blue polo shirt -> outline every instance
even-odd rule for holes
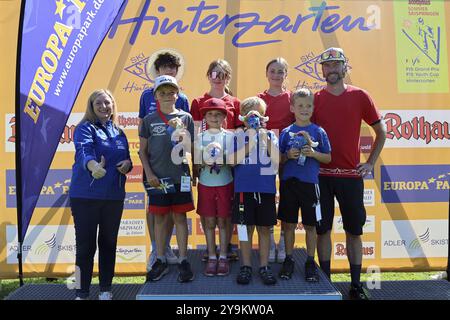
[[[70,198],[80,198],[110,200],[123,200],[125,197],[125,186],[126,176],[122,174],[117,170],[116,165],[119,162],[127,159],[131,161],[127,139],[123,131],[115,126],[109,121],[103,125],[99,122],[93,123],[86,121],[77,126],[74,133],[75,155],[75,162],[72,168],[72,176],[69,194]],[[94,179],[87,167],[87,163],[91,160],[101,161],[102,154],[105,159],[105,165],[106,175],[99,179]]]

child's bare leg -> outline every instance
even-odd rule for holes
[[[208,253],[209,257],[215,257],[216,255],[216,241],[215,237],[216,219],[215,217],[203,217],[205,222],[204,226],[206,240]]]
[[[223,218],[219,217],[218,219],[220,248],[220,256],[226,258],[227,254],[227,249],[230,238],[229,240],[228,236],[228,232],[229,228],[228,227],[231,222],[229,218]]]
[[[242,262],[242,266],[251,266],[251,260],[252,240],[253,234],[255,227],[256,226],[247,226],[248,241],[240,241],[241,257]]]
[[[305,230],[306,234],[306,241],[307,253],[309,257],[314,257],[315,255],[316,248],[317,244],[317,235],[315,226],[308,226],[304,225]]]
[[[173,216],[173,218],[176,228],[176,235],[179,252],[180,261],[187,257],[187,250],[188,232],[188,228],[187,224],[186,213],[175,213],[171,215]]]
[[[270,245],[270,227],[268,226],[257,226],[258,235],[259,243],[260,267],[269,265],[268,264],[268,260]]]
[[[154,221],[155,225],[154,229],[155,233],[156,243],[157,256],[162,258],[165,254],[166,245],[167,231],[167,225],[170,215],[171,214],[166,214],[164,215],[154,215]]]
[[[284,231],[285,245],[286,255],[292,255],[295,241],[295,229],[297,225],[292,223],[282,222],[282,228]]]

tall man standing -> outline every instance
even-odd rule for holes
[[[315,94],[315,107],[312,121],[322,127],[327,132],[331,145],[332,161],[328,164],[321,164],[320,175],[320,196],[322,220],[317,229],[318,239],[318,251],[319,261],[322,269],[330,278],[330,262],[332,249],[331,238],[331,232],[334,215],[334,197],[338,200],[346,236],[346,245],[348,258],[350,265],[351,279],[350,296],[357,299],[370,299],[367,290],[362,286],[360,279],[362,260],[362,244],[361,237],[366,219],[366,213],[363,200],[364,188],[363,178],[371,172],[384,145],[386,137],[386,130],[380,113],[369,95],[365,90],[344,83],[344,78],[347,71],[347,60],[341,48],[330,48],[321,53],[319,62],[322,66],[323,76],[326,80],[328,86]],[[366,163],[360,163],[360,131],[362,119],[372,127],[376,136],[370,155]]]

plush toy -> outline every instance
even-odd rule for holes
[[[220,171],[220,166],[221,165],[217,164],[218,160],[222,155],[222,147],[219,143],[215,142],[212,142],[205,147],[203,153],[204,162],[209,166],[210,166],[210,172],[211,174],[214,170],[218,175]]]
[[[295,148],[296,149],[301,150],[303,146],[308,145],[309,145],[314,148],[318,146],[318,142],[313,142],[308,134],[304,131],[300,131],[296,133],[290,132],[289,133],[290,139],[289,144],[290,148],[289,149]],[[300,154],[297,163],[303,167],[306,161],[306,156],[301,153]]]
[[[269,121],[269,117],[262,116],[258,111],[252,110],[245,116],[239,115],[239,120],[243,122],[247,122],[248,126],[253,129],[257,129],[261,127],[262,127],[262,123]]]

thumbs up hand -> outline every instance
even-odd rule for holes
[[[106,174],[106,170],[104,169],[105,165],[105,159],[103,155],[102,154],[100,163],[94,160],[89,161],[87,165],[88,169],[90,170],[92,175],[94,179],[99,179],[105,176]]]

